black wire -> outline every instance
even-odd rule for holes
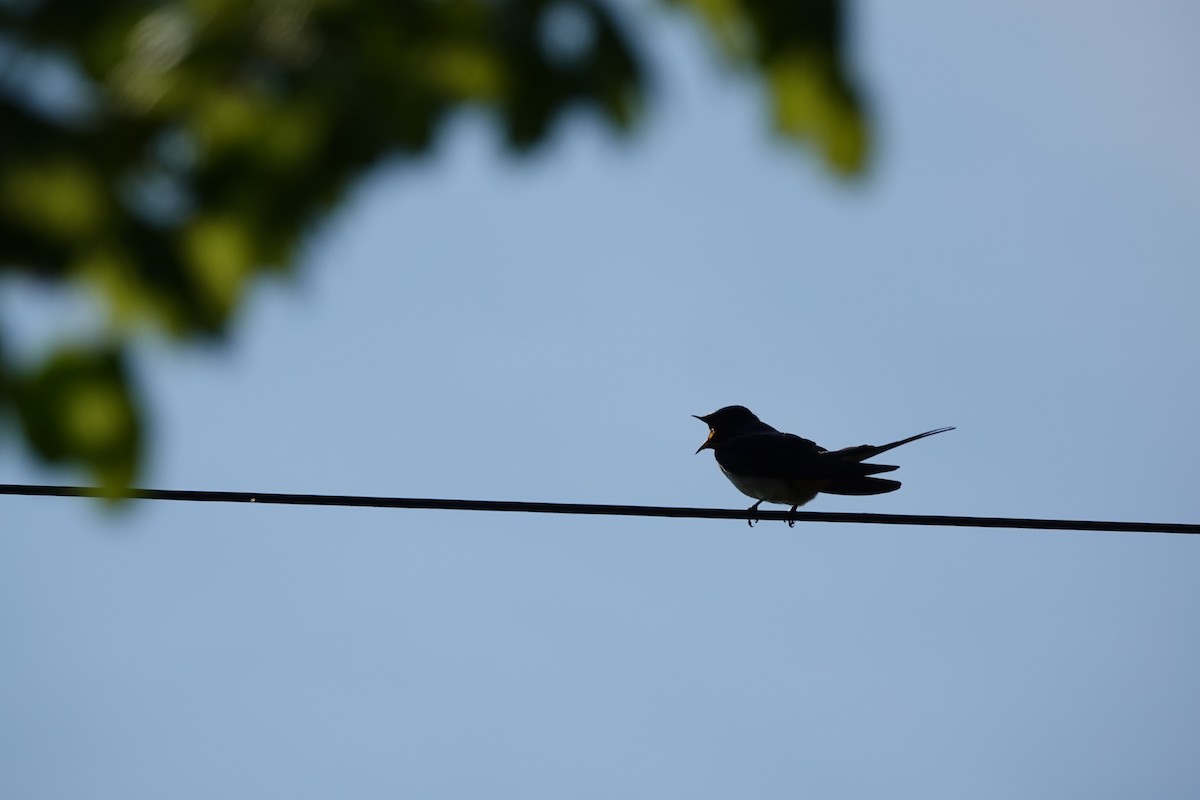
[[[746,510],[591,504],[429,499],[334,495],[147,489],[129,489],[116,496],[123,499],[323,506],[424,509],[685,518],[788,521],[994,528],[1190,534],[1200,534],[1200,524],[1128,522],[864,513],[759,511],[752,514]],[[112,499],[114,495],[101,489],[88,487],[0,484],[0,495],[102,498]]]

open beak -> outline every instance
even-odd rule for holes
[[[696,455],[705,449],[711,449],[711,443],[716,431],[710,428],[708,436],[696,451]],[[695,417],[699,420],[704,421],[701,417]]]

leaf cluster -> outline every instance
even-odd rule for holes
[[[9,0],[0,3],[0,271],[29,277],[61,290],[92,292],[110,321],[102,341],[74,341],[24,364],[5,350],[0,318],[0,416],[8,415],[32,450],[46,460],[84,465],[106,486],[123,487],[135,476],[146,425],[130,374],[127,343],[134,330],[146,326],[184,340],[222,338],[255,276],[289,270],[306,231],[342,198],[351,182],[385,158],[419,158],[431,150],[448,115],[468,105],[492,116],[512,151],[526,152],[547,141],[560,118],[580,108],[620,131],[636,123],[648,97],[645,50],[627,19],[634,11],[614,0]],[[850,176],[861,170],[867,153],[864,114],[842,59],[843,11],[839,0],[673,0],[671,4],[702,20],[731,61],[762,77],[772,98],[777,128],[792,139],[812,141],[833,169]]]

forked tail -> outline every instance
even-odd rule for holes
[[[953,425],[928,431],[880,446],[864,445],[846,448],[828,453],[828,455],[845,460],[860,462],[890,450],[911,442],[934,435],[954,430]]]
[[[828,494],[858,496],[876,495],[898,490],[901,486],[901,482],[896,480],[872,477],[857,477],[853,478],[843,478],[832,482],[820,491]]]

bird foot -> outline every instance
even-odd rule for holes
[[[795,525],[796,521],[792,516],[796,511],[799,505],[793,505],[789,511],[788,527],[792,529]]]
[[[762,501],[760,500],[751,506],[747,511],[749,515],[747,521],[749,526],[752,527],[759,521],[758,518],[752,515],[757,511]]]

